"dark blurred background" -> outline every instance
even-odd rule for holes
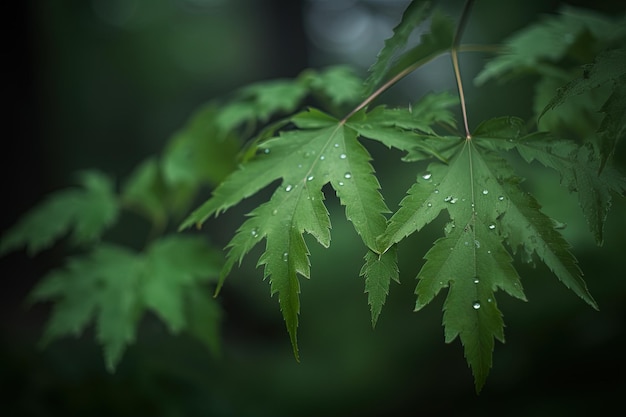
[[[493,370],[481,395],[476,396],[460,343],[444,344],[441,324],[442,296],[420,313],[412,313],[418,261],[440,233],[439,224],[410,239],[400,248],[401,285],[394,284],[376,329],[372,330],[362,279],[358,275],[364,250],[333,196],[328,196],[333,223],[333,244],[327,252],[311,242],[313,279],[302,282],[302,310],[299,333],[302,363],[295,363],[276,299],[269,299],[269,288],[252,254],[230,278],[224,291],[223,358],[212,358],[203,347],[185,336],[171,337],[156,320],[146,319],[135,345],[128,350],[116,374],[106,373],[100,351],[89,332],[79,339],[63,339],[40,351],[36,346],[50,306],[24,307],[23,299],[47,270],[62,264],[63,250],[55,248],[31,259],[19,251],[0,259],[2,278],[0,337],[0,415],[15,416],[298,416],[456,415],[559,416],[600,415],[623,408],[626,281],[623,253],[626,243],[625,200],[616,199],[607,222],[605,245],[599,249],[588,232],[574,196],[555,186],[559,176],[533,165],[528,183],[548,214],[569,225],[564,231],[585,273],[588,286],[601,308],[597,313],[563,287],[545,267],[518,265],[530,303],[525,304],[501,294],[498,301],[505,315],[507,344],[496,344]],[[272,78],[297,76],[304,68],[349,63],[364,75],[408,2],[389,0],[78,0],[10,1],[5,6],[5,124],[2,155],[3,197],[1,223],[4,231],[46,194],[69,185],[76,170],[97,168],[121,180],[146,156],[159,152],[170,136],[198,106],[247,83]],[[557,10],[558,1],[477,1],[464,38],[468,42],[494,43],[546,12]],[[469,82],[481,67],[484,57],[462,57],[471,123],[501,115],[530,116],[531,80],[514,81],[505,88],[494,84],[475,89]],[[456,90],[449,61],[444,56],[386,95],[388,101],[405,104],[427,91]],[[393,209],[415,178],[416,166],[397,163],[399,155],[369,143],[389,206]],[[217,244],[223,247],[241,219],[239,211],[218,223]],[[612,13],[624,12],[621,0],[570,3]],[[442,6],[454,17],[462,10],[462,1],[447,1]],[[624,168],[623,143],[616,156]]]

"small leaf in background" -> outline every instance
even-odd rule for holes
[[[169,187],[208,185],[217,184],[236,168],[236,156],[239,151],[241,144],[238,138],[228,132],[223,132],[218,125],[218,118],[223,112],[211,104],[202,108],[194,114],[184,128],[173,135],[165,149],[161,162],[165,184]]]
[[[404,12],[400,22],[393,30],[393,35],[385,41],[384,46],[379,53],[376,61],[369,69],[370,74],[368,78],[365,82],[366,90],[366,94],[371,94],[378,85],[383,82],[393,61],[395,55],[406,46],[409,37],[421,23],[429,17],[433,6],[432,2],[428,1],[412,1]]]
[[[189,291],[196,288],[198,283],[206,282],[211,278],[217,277],[222,263],[219,258],[202,238],[179,235],[162,238],[156,241],[146,250],[141,293],[145,307],[155,312],[167,325],[172,333],[178,332],[185,328],[187,315],[185,309],[186,298]]]
[[[0,244],[0,255],[25,246],[30,254],[35,254],[52,245],[54,241],[69,233],[71,242],[77,245],[91,243],[99,239],[101,235],[115,220],[118,214],[118,204],[111,181],[101,173],[91,171],[80,174],[81,188],[62,190],[52,194],[48,198],[25,214],[16,224],[3,235]]]
[[[29,296],[30,302],[43,301],[54,301],[54,306],[52,314],[46,325],[42,341],[46,344],[57,338],[69,335],[78,335],[94,321],[96,326],[96,338],[102,344],[107,368],[112,371],[120,360],[127,345],[133,342],[135,337],[135,329],[140,313],[138,306],[139,300],[138,293],[141,262],[132,252],[120,247],[108,245],[100,245],[93,252],[81,257],[71,258],[65,268],[52,271],[35,287]]]
[[[347,104],[354,104],[362,97],[362,80],[355,73],[353,69],[347,66],[333,66],[319,70],[306,70],[299,76],[309,85],[312,92],[319,92],[325,97],[329,98],[331,103],[335,106]]]
[[[568,55],[582,63],[586,62],[587,58],[592,57],[600,49],[597,45],[608,45],[626,36],[626,30],[620,22],[573,7],[563,7],[557,16],[546,16],[539,22],[526,27],[505,40],[503,52],[497,57],[488,61],[484,68],[475,78],[475,82],[480,85],[493,78],[505,79],[509,77],[529,72],[550,76],[562,77],[568,74],[559,68],[556,64]],[[586,45],[583,51],[577,50],[585,43],[584,38],[591,36],[593,41]]]
[[[103,348],[106,366],[109,371],[113,371],[121,359],[126,348],[134,342],[139,321],[146,310],[153,310],[166,324],[173,333],[186,330],[201,340],[213,352],[218,352],[217,331],[220,316],[219,309],[212,298],[189,294],[206,291],[204,285],[212,278],[216,277],[222,262],[216,252],[198,237],[173,236],[157,240],[145,254],[139,254],[122,247],[108,244],[101,244],[88,254],[71,258],[65,267],[49,272],[29,295],[29,303],[48,301],[53,301],[53,312],[46,326],[42,340],[44,344],[65,336],[79,336],[90,324],[95,323],[96,338]]]

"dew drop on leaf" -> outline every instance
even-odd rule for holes
[[[425,172],[422,176],[423,179],[426,180],[430,180],[432,176],[433,175],[429,172]]]
[[[496,227],[496,225],[492,223],[491,224],[490,223],[488,227],[490,230],[494,230]]]
[[[255,228],[251,230],[251,234],[253,238],[257,238],[259,235],[258,229],[256,228]]]
[[[321,155],[320,158],[320,160],[325,160],[325,155]]]
[[[284,252],[282,256],[283,261],[287,262],[286,261],[288,260],[288,256],[289,256],[287,252]]]
[[[269,154],[270,153],[270,149],[267,148],[262,151],[266,154]]]
[[[444,202],[450,202],[452,200],[452,196],[448,196],[444,198]]]
[[[476,301],[472,304],[473,309],[477,310],[480,309],[481,305],[480,302]]]
[[[339,146],[338,142],[337,144],[336,142],[333,146],[336,148],[340,147]]]
[[[313,175],[309,175],[307,178],[307,181],[311,181],[315,178],[314,177]]]
[[[346,159],[347,157],[348,156],[344,153],[343,153],[341,154],[340,155],[340,159]]]
[[[352,174],[350,172],[346,172],[344,175],[344,178],[348,179],[352,178]]]
[[[481,247],[479,246],[481,246],[479,241],[477,240],[474,241],[474,242],[477,249]]]
[[[439,192],[438,188],[437,190],[436,188],[434,191],[435,194],[438,194]]]
[[[278,214],[278,210],[276,209],[275,208],[272,212],[272,215],[277,215]]]
[[[475,277],[473,281],[474,284],[478,284],[480,282],[478,277]]]
[[[291,185],[287,185],[285,188],[286,193],[287,192],[290,192],[293,188],[293,186]]]
[[[343,186],[344,184],[344,182],[343,181],[339,181],[338,184],[339,186]]]
[[[482,192],[483,195],[486,195],[490,192],[486,189],[484,189]]]
[[[428,202],[427,205],[427,207],[432,207],[432,203]]]
[[[451,204],[455,204],[458,200],[459,199],[455,197],[451,199],[450,202]]]
[[[498,199],[500,201],[502,201],[506,198],[503,196],[499,196]]]

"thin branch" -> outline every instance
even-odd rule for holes
[[[471,139],[467,115],[467,111],[465,101],[465,96],[464,94],[458,59],[458,53],[461,37],[469,16],[470,9],[474,2],[474,0],[467,0],[460,19],[454,38],[453,44],[450,52],[460,99],[461,107],[465,130],[466,137],[467,141]]]
[[[433,60],[446,52],[443,52],[439,54],[434,54],[416,62],[403,70],[387,81],[366,98],[366,99],[357,106],[341,120],[341,124],[343,124],[351,117],[359,111],[364,108],[377,98],[380,95],[400,80],[414,71],[418,68]]]

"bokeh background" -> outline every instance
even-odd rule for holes
[[[360,271],[363,249],[333,196],[327,196],[333,220],[333,244],[328,251],[311,242],[313,279],[302,282],[302,310],[299,333],[302,363],[295,363],[276,299],[269,299],[269,288],[252,254],[230,278],[220,299],[224,312],[222,358],[211,357],[202,345],[184,336],[171,336],[159,322],[148,316],[115,375],[105,372],[100,350],[88,331],[83,338],[58,340],[43,351],[36,347],[50,306],[24,307],[23,298],[47,270],[63,263],[63,250],[56,247],[32,259],[19,251],[0,259],[2,279],[0,301],[0,415],[13,416],[372,416],[384,415],[461,416],[558,416],[599,415],[621,409],[626,387],[624,350],[626,339],[626,277],[623,253],[626,246],[626,202],[616,198],[607,222],[605,245],[598,249],[589,233],[574,196],[555,186],[559,175],[532,165],[526,184],[544,205],[544,211],[568,225],[564,232],[582,266],[588,286],[601,308],[596,313],[565,288],[542,266],[518,265],[529,300],[527,304],[499,295],[500,308],[505,314],[507,344],[496,344],[493,370],[482,393],[476,396],[460,343],[444,344],[441,324],[442,296],[420,313],[413,313],[415,276],[421,265],[421,257],[440,233],[440,223],[409,239],[400,249],[401,285],[394,284],[376,329],[372,329]],[[363,75],[408,3],[400,0],[27,0],[10,2],[5,10],[5,127],[2,142],[2,231],[47,194],[71,184],[75,171],[96,168],[122,179],[146,156],[157,153],[197,106],[252,81],[297,76],[304,68],[350,63]],[[468,42],[494,43],[560,4],[556,1],[507,1],[485,0],[476,2],[464,39]],[[493,83],[476,89],[469,80],[480,70],[484,55],[462,58],[471,124],[500,115],[530,116],[530,80],[516,80],[504,88]],[[385,99],[403,105],[429,91],[456,90],[449,60],[444,56],[388,93]],[[397,163],[399,155],[369,143],[388,203],[394,209],[415,176],[417,166]],[[213,225],[216,244],[224,247],[244,213],[235,210]],[[621,0],[568,3],[613,13],[624,12]],[[463,2],[447,1],[441,7],[457,17]],[[622,143],[615,157],[624,168],[626,149]]]

